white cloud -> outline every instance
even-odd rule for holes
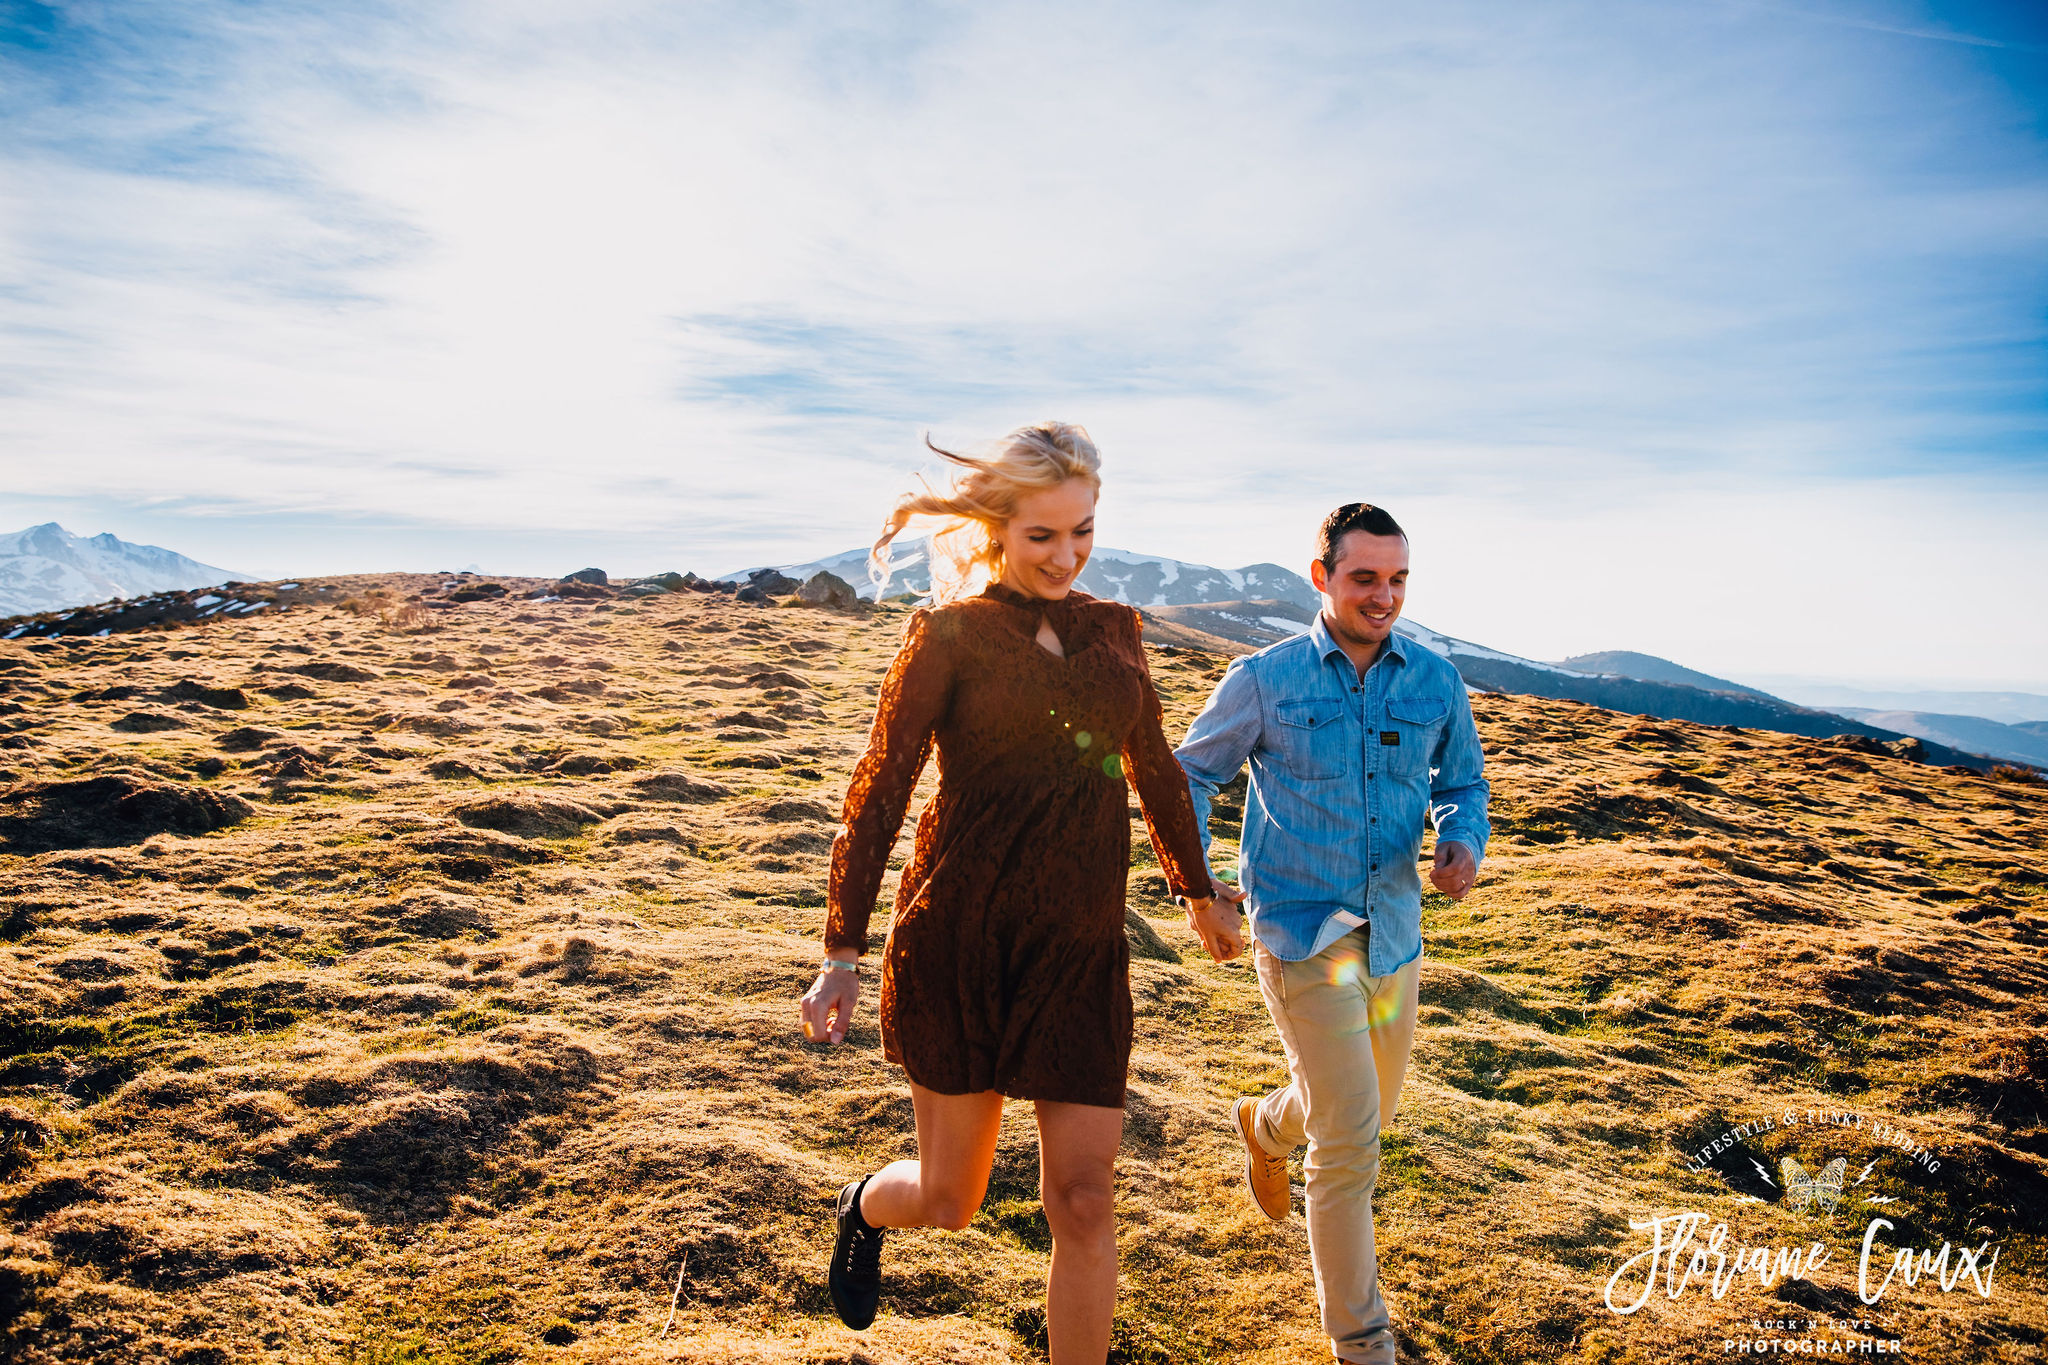
[[[403,525],[546,562],[577,544],[651,568],[783,559],[860,542],[917,463],[916,432],[981,435],[1045,414],[1087,422],[1110,456],[1109,542],[1221,564],[1284,559],[1328,504],[1363,494],[1465,531],[1459,593],[1427,620],[1526,653],[1649,644],[1634,631],[1688,574],[1700,498],[1762,508],[1871,499],[1945,461],[1950,528],[2043,506],[2038,369],[2042,177],[1995,80],[1955,80],[1973,51],[1727,6],[1128,8],[521,4],[431,6],[406,19],[312,11],[204,33],[212,74],[170,99],[123,99],[159,78],[104,58],[102,101],[13,107],[21,136],[0,154],[0,484],[25,507],[103,508],[118,519],[214,518],[238,563],[237,529],[266,517],[335,526],[327,558],[362,525]],[[1635,569],[1532,617],[1508,611],[1529,511],[1589,527],[1638,526]],[[1865,530],[1816,515],[1778,533],[1834,619],[1865,622],[1882,598],[1867,577],[1833,572],[1872,553]],[[1702,648],[1783,650],[1791,672],[1830,654],[1780,601]],[[1959,529],[1974,600],[2023,591]],[[2001,673],[2048,666],[2007,653]]]

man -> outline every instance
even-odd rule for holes
[[[1371,1202],[1379,1161],[1380,1132],[1393,1115],[1413,1042],[1421,947],[1418,854],[1427,818],[1439,825],[1430,880],[1443,894],[1460,899],[1474,883],[1489,833],[1482,754],[1462,679],[1445,659],[1395,633],[1410,569],[1407,536],[1383,508],[1352,502],[1325,518],[1310,573],[1323,605],[1307,632],[1233,662],[1176,754],[1187,774],[1206,849],[1211,797],[1250,760],[1251,772],[1243,819],[1239,898],[1247,900],[1259,985],[1285,1047],[1290,1083],[1260,1099],[1237,1100],[1232,1117],[1247,1153],[1246,1180],[1259,1207],[1276,1222],[1289,1216],[1288,1154],[1305,1141],[1306,1220],[1322,1318],[1337,1360],[1389,1365],[1397,1358],[1388,1310],[1378,1287]]]

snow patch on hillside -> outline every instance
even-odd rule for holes
[[[1447,658],[1456,655],[1497,660],[1562,676],[1589,678],[1599,676],[1528,659],[1492,649],[1436,632],[1404,617],[1396,624],[1395,631]]]
[[[1305,604],[1314,597],[1305,580],[1273,565],[1254,565],[1232,570],[1104,546],[1095,549],[1077,585],[1093,595],[1138,606],[1194,605],[1242,598],[1248,583],[1259,585],[1258,595]],[[876,595],[866,567],[868,550],[859,549],[800,563],[769,566],[799,581],[825,570],[851,583],[864,598]],[[887,592],[924,594],[930,592],[929,537],[897,541]],[[720,577],[740,582],[752,569],[740,569]]]
[[[207,565],[162,547],[126,542],[108,532],[92,537],[78,537],[53,521],[0,536],[0,617],[48,612],[118,599],[130,599],[156,592],[183,590],[254,577]]]

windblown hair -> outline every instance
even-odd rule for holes
[[[970,456],[939,448],[926,435],[926,446],[958,468],[947,490],[940,494],[927,483],[923,492],[900,496],[867,561],[878,601],[885,591],[892,567],[890,544],[917,517],[937,520],[930,537],[933,600],[943,603],[975,592],[1002,574],[1002,554],[994,534],[1014,516],[1021,497],[1078,478],[1100,491],[1099,456],[1091,437],[1078,425],[1047,421],[1016,429],[995,443],[987,455]]]

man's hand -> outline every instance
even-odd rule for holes
[[[801,1001],[802,1026],[807,1040],[837,1044],[849,1032],[850,1022],[858,1003],[859,983],[857,973],[828,967],[820,973],[816,981]]]
[[[1215,961],[1224,962],[1241,956],[1245,950],[1241,917],[1237,907],[1246,897],[1246,893],[1212,878],[1212,884],[1217,893],[1214,898],[1179,899],[1190,926]]]
[[[1430,879],[1435,888],[1454,900],[1463,898],[1471,889],[1476,880],[1478,868],[1476,858],[1471,848],[1462,842],[1440,840],[1436,845]]]

